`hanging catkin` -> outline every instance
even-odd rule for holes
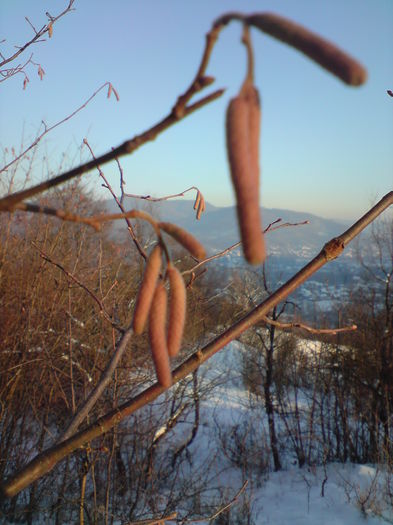
[[[203,196],[201,195],[197,210],[196,219],[199,220],[200,220],[201,215],[205,210],[205,200]]]
[[[139,291],[134,312],[133,321],[133,330],[137,335],[142,333],[144,329],[148,316],[160,271],[162,258],[161,256],[162,252],[161,248],[158,244],[152,251],[147,261],[143,278]]]
[[[173,357],[177,355],[180,349],[184,328],[186,312],[186,290],[183,278],[178,270],[173,264],[169,264],[167,270],[170,288],[169,316],[167,342],[169,356]]]
[[[258,93],[251,81],[246,80],[238,96],[231,100],[228,107],[226,117],[226,131],[227,149],[232,180],[236,194],[238,219],[245,258],[251,264],[261,264],[265,258],[265,246],[260,217],[259,196],[259,149],[260,121],[261,113]]]
[[[196,258],[200,261],[206,257],[206,253],[204,248],[202,244],[192,235],[188,232],[182,228],[174,224],[165,222],[158,223],[158,227],[174,238],[178,242]]]
[[[367,78],[367,71],[360,63],[339,48],[334,44],[328,41],[317,34],[298,24],[281,16],[270,13],[256,13],[246,17],[245,22],[299,50],[346,83],[353,86],[357,86],[363,84]]]
[[[166,333],[167,305],[167,292],[162,281],[159,281],[156,288],[150,310],[149,319],[149,337],[152,355],[158,382],[167,389],[172,385],[172,378],[169,358],[167,346]]]

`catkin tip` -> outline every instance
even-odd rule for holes
[[[329,41],[299,24],[279,15],[271,13],[255,13],[246,18],[247,23],[274,37],[298,50],[316,62],[325,69],[339,78],[348,85],[354,86],[358,86],[364,83],[367,79],[367,71],[360,63],[333,43]]]
[[[149,316],[149,337],[152,355],[158,381],[163,387],[168,388],[172,385],[172,377],[166,339],[167,298],[167,292],[162,281],[158,281],[154,295]]]

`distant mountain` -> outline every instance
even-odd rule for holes
[[[127,210],[135,208],[145,210],[160,220],[174,222],[188,230],[204,243],[209,252],[213,253],[226,248],[239,240],[239,236],[235,206],[227,207],[217,207],[207,203],[206,210],[199,221],[196,220],[192,200],[168,200],[155,203],[138,199],[127,198],[124,205]],[[287,223],[298,223],[308,220],[310,224],[295,226],[283,227],[275,231],[270,232],[266,237],[268,254],[292,257],[309,258],[317,254],[325,242],[343,232],[348,225],[343,222],[322,218],[312,214],[280,209],[274,209],[262,208],[261,212],[264,227],[280,218],[281,220],[275,227]],[[117,212],[118,208],[114,201],[106,201],[108,212]],[[125,229],[121,222],[117,221],[114,227],[117,234]],[[346,255],[351,256],[351,250],[346,249]]]

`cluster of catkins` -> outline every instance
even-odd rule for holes
[[[148,328],[150,345],[158,382],[167,389],[172,385],[172,378],[170,362],[170,357],[175,357],[179,352],[183,336],[186,312],[186,290],[183,278],[178,269],[169,260],[165,271],[161,277],[163,251],[160,244],[157,244],[151,252],[147,261],[143,278],[137,297],[133,320],[133,329],[135,334],[142,334],[148,322]],[[197,259],[204,259],[205,251],[202,245],[190,234],[174,224],[162,222],[157,226],[173,237]],[[168,309],[168,294],[165,284],[167,280],[169,284],[169,312]]]

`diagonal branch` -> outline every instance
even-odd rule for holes
[[[52,260],[43,250],[39,248],[35,242],[32,242],[32,244],[40,253],[41,258],[47,262],[58,268],[71,280],[75,283],[81,288],[86,291],[89,296],[96,302],[102,315],[113,327],[121,332],[125,331],[114,321],[106,310],[104,305],[102,301],[83,283],[74,275],[64,268],[61,264],[57,262]]]
[[[31,188],[17,192],[13,194],[0,199],[0,211],[13,211],[16,204],[24,200],[88,172],[99,164],[103,165],[115,159],[132,153],[141,146],[147,142],[152,141],[161,133],[178,122],[179,119],[172,112],[157,124],[141,134],[136,136],[132,139],[126,141],[121,145],[104,154],[96,159],[81,165],[47,181],[45,181]],[[205,105],[220,97],[224,93],[224,89],[220,89],[205,97],[195,103],[190,105],[185,108],[183,118],[191,114]]]

